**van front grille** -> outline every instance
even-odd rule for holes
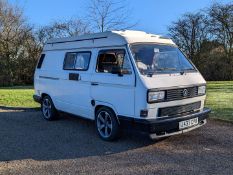
[[[158,113],[158,117],[174,116],[179,115],[190,113],[194,113],[196,110],[200,109],[201,105],[201,101],[200,101],[198,102],[197,102],[189,104],[178,106],[167,107],[163,108],[159,108]]]
[[[176,89],[172,89],[166,90],[166,101],[170,101],[183,99],[186,98],[190,98],[198,96],[198,87],[196,86],[194,87],[182,88]]]

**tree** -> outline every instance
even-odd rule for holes
[[[232,53],[233,45],[233,4],[232,2],[228,4],[225,4],[215,3],[208,9],[208,13],[210,20],[210,31],[215,39],[219,40],[217,41],[223,44],[225,49],[226,54],[230,54]]]
[[[42,27],[37,30],[27,22],[24,16],[22,9],[14,5],[12,5],[6,1],[0,0],[0,86],[18,85],[27,84],[32,84],[34,71],[38,59],[40,55],[44,45],[48,39],[53,38],[67,37],[75,35],[79,35],[90,32],[88,25],[80,19],[72,19],[65,21],[54,22],[50,25]]]
[[[69,19],[71,20],[63,21],[56,21],[49,25],[45,26],[42,27],[37,30],[35,34],[38,40],[38,42],[41,44],[42,48],[46,41],[52,38],[59,38],[68,37],[76,35],[81,35],[86,33],[90,33],[89,25],[82,20],[80,19]]]
[[[27,40],[33,36],[31,36],[32,26],[28,25],[23,16],[23,13],[19,7],[10,5],[7,1],[0,1],[0,69],[1,67],[0,73],[1,77],[0,78],[0,83],[5,85],[9,85],[14,83],[15,80],[16,82],[19,76],[16,72],[18,63],[20,62],[22,58],[25,58],[25,54],[29,55],[27,54],[29,53],[25,53],[26,48],[25,47],[25,43],[29,41]]]
[[[225,79],[232,79],[233,75],[233,3],[231,2],[232,3],[225,4],[215,3],[208,9],[208,13],[210,21],[210,34],[211,32],[213,38],[223,45],[225,53],[225,55],[222,59],[221,62],[226,62],[227,67],[229,67],[228,73]],[[224,69],[224,73],[228,70]]]
[[[198,68],[207,80],[232,80],[233,78],[233,24],[233,2],[227,4],[213,3],[210,7],[200,11],[196,13],[185,14],[168,28],[170,35],[177,44],[193,61]]]
[[[91,24],[94,31],[105,32],[103,31],[116,30],[122,30],[131,28],[137,24],[135,23],[130,23],[130,11],[127,7],[127,1],[117,1],[119,2],[112,0],[90,0],[90,2],[87,9],[88,14],[87,15],[87,19]]]
[[[198,59],[194,60],[196,61],[195,64],[198,68],[199,70],[205,78],[205,79],[210,80],[229,80],[231,79],[230,75],[231,69],[231,65],[227,63],[226,55],[224,52],[224,46],[216,40],[210,41],[211,40],[206,40],[202,43],[200,51],[198,55]]]
[[[208,35],[208,22],[207,17],[203,14],[199,12],[197,13],[188,13],[183,15],[182,18],[175,22],[170,26],[168,28],[169,34],[180,48],[187,54],[190,59],[194,59],[195,54],[199,52],[202,42],[207,39]]]

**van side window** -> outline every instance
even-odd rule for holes
[[[115,68],[120,68],[127,71],[129,75],[130,74],[132,73],[131,70],[130,63],[126,53],[124,49],[115,49],[113,50],[104,50],[100,51],[98,55],[98,59],[96,68],[96,72],[108,73],[112,73],[112,70]]]
[[[88,70],[89,65],[91,56],[91,52],[70,52],[72,53],[67,53],[65,57],[63,68],[65,70]]]
[[[44,62],[45,54],[41,54],[41,56],[39,60],[37,65],[37,69],[40,69],[42,66],[43,60]]]
[[[76,58],[76,60],[75,69],[80,70],[86,70],[88,69],[90,60],[91,54],[90,52],[79,52],[81,53],[77,53]]]

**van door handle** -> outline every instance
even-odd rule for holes
[[[92,82],[91,85],[94,86],[100,85],[96,82]]]

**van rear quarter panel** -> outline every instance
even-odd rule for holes
[[[65,56],[65,52],[63,51],[46,51],[48,52],[44,52],[45,56],[41,69],[36,69],[34,79],[35,88],[36,94],[41,95],[41,93],[44,93],[49,95],[52,99],[56,99],[60,95],[60,91],[58,87],[60,86],[60,79],[64,78],[64,75],[62,71],[64,56]],[[59,107],[57,103],[56,100],[53,100],[54,104],[56,108],[60,108]]]

